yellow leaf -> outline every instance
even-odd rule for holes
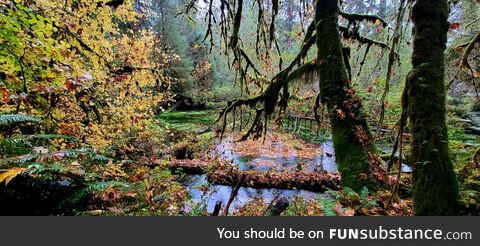
[[[337,114],[340,119],[344,119],[345,118],[345,114],[342,110],[337,108],[336,110],[335,108],[335,110]]]
[[[375,23],[376,25],[380,25],[381,24],[381,20],[380,19],[376,19]]]
[[[480,77],[480,73],[476,71],[472,71],[472,76],[475,78],[479,78]]]
[[[4,170],[0,170],[3,173],[0,173],[0,183],[2,183],[5,179],[5,185],[9,185],[7,184],[15,177],[20,174],[24,171],[28,169],[26,168],[21,168],[15,167],[13,168]]]

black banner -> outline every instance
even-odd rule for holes
[[[475,217],[1,217],[0,222],[0,245],[121,245],[229,245],[245,245],[249,246],[258,245],[357,245],[429,245],[480,245],[479,237],[480,233],[479,219]]]

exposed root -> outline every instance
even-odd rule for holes
[[[464,44],[457,46],[457,48],[462,47],[466,47],[463,53],[461,60],[460,66],[463,67],[467,68],[472,69],[468,62],[468,58],[470,54],[473,50],[476,43],[480,43],[480,32],[476,34],[474,38],[468,42]]]

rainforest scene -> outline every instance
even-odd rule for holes
[[[0,215],[131,216],[403,216],[426,215],[480,215],[480,0],[92,0],[0,0]]]

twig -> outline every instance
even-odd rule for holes
[[[224,216],[228,216],[228,214],[229,208],[234,199],[238,193],[238,192],[242,185],[244,181],[245,177],[244,175],[241,175],[239,179],[239,180],[236,185],[232,191],[229,199],[224,210]]]
[[[220,212],[221,208],[222,202],[221,200],[218,200],[215,205],[214,210],[211,215],[212,216],[218,216]]]

